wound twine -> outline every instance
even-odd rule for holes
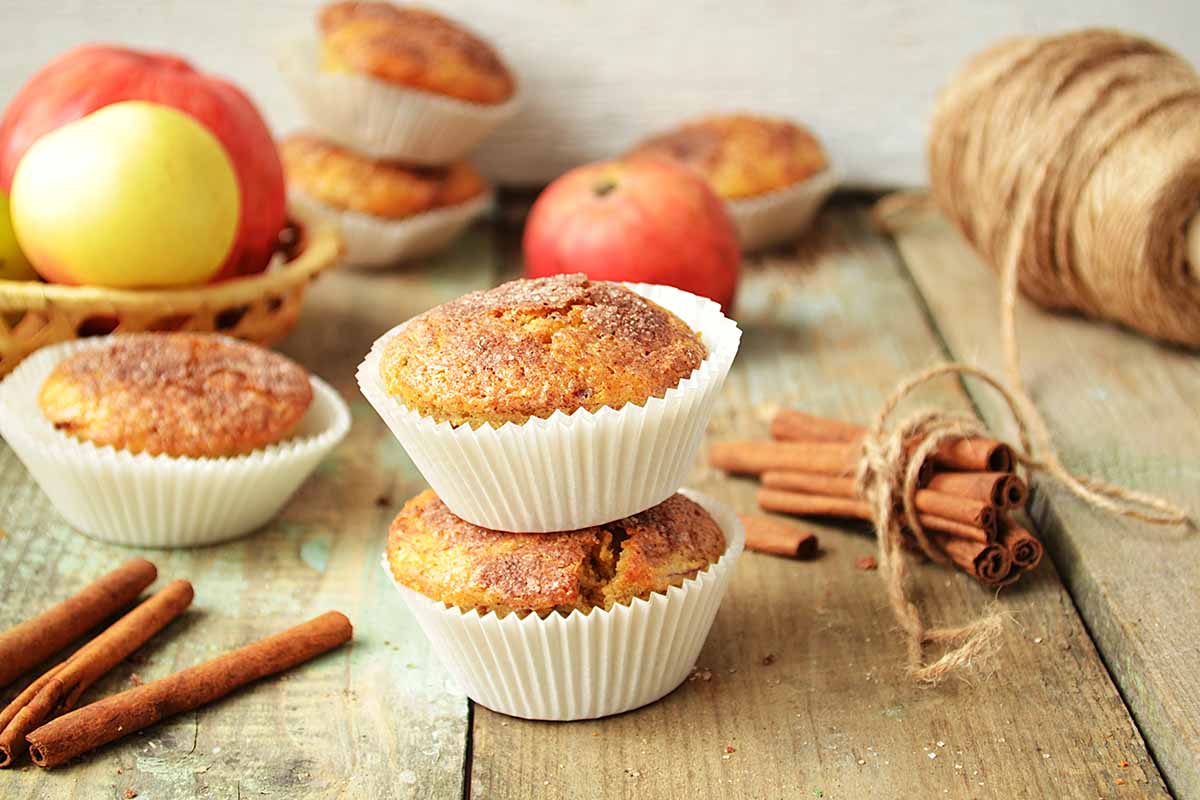
[[[1188,62],[1153,41],[1112,30],[1086,30],[1066,34],[1008,40],[974,57],[937,99],[928,146],[931,188],[937,203],[987,261],[999,270],[1014,257],[1021,291],[1042,306],[1117,322],[1154,337],[1189,346],[1200,346],[1200,108],[1200,75]],[[1013,212],[1027,206],[1031,217],[1026,223]]]
[[[1186,63],[1151,42],[1108,30],[1006,42],[975,58],[939,101],[930,142],[931,182],[935,199],[986,259],[999,267],[1002,280],[1000,310],[1007,382],[977,367],[962,363],[935,366],[901,383],[880,409],[866,437],[856,478],[859,491],[870,502],[879,542],[879,567],[894,615],[906,635],[910,675],[934,685],[994,649],[1007,616],[995,610],[961,626],[929,628],[907,589],[906,530],[926,557],[944,564],[946,559],[920,526],[914,499],[921,464],[943,440],[980,434],[976,420],[930,411],[917,412],[889,429],[888,421],[900,401],[927,382],[950,374],[978,379],[1001,395],[1018,430],[1017,460],[1029,471],[1049,474],[1079,499],[1102,511],[1155,524],[1189,523],[1187,512],[1165,500],[1069,472],[1060,461],[1044,421],[1023,384],[1015,328],[1017,286],[1039,303],[1117,321],[1151,335],[1190,345],[1200,344],[1200,289],[1184,257],[1189,235],[1199,261],[1200,257],[1200,78]],[[899,211],[912,204],[910,194],[884,199]],[[946,648],[935,660],[926,659],[927,644]]]

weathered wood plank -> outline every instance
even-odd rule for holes
[[[1172,789],[1181,797],[1200,797],[1200,645],[1195,633],[1200,627],[1200,535],[1111,518],[1087,508],[1048,481],[1036,481],[1033,513],[1048,540],[1050,552]],[[1167,497],[1198,514],[1200,508],[1195,486],[1200,472],[1200,362],[1193,354],[1105,325],[1074,317],[1050,315],[1023,301],[1017,316],[1024,378],[1053,433],[1069,468]],[[998,328],[998,280],[942,218],[929,214],[898,232],[897,243],[952,353],[998,371],[1002,360]],[[997,396],[980,389],[972,394],[988,424],[1001,431],[1013,431]]]
[[[656,705],[613,718],[565,725],[523,721],[475,708],[471,796],[492,798],[921,797],[1063,797],[1162,796],[1162,782],[1050,563],[1002,595],[1003,606],[1017,615],[993,669],[933,691],[914,685],[902,675],[903,651],[877,575],[853,568],[855,558],[874,552],[874,542],[863,528],[817,524],[826,553],[814,564],[746,554],[698,664],[705,672]],[[867,232],[858,215],[842,209],[822,216],[817,234],[801,251],[758,260],[749,266],[739,313],[746,338],[709,433],[710,439],[765,435],[764,411],[775,404],[789,403],[850,418],[867,419],[899,377],[941,356],[940,344],[923,317],[918,298],[889,246]],[[991,595],[964,576],[924,565],[913,580],[936,621],[957,621],[981,611]],[[691,484],[751,511],[754,483],[728,479],[698,464]],[[961,390],[950,381],[925,398],[960,410],[970,408]]]
[[[346,612],[356,626],[354,644],[277,679],[271,679],[207,708],[182,716],[51,773],[27,766],[0,774],[0,795],[10,799],[121,797],[127,787],[149,798],[224,798],[256,796],[378,798],[461,796],[469,715],[466,698],[449,688],[425,641],[378,564],[393,508],[377,505],[382,496],[399,500],[422,489],[424,484],[393,437],[357,391],[353,372],[374,337],[411,314],[492,282],[491,232],[481,226],[451,253],[425,266],[385,275],[329,274],[314,285],[298,329],[281,348],[330,382],[349,400],[355,420],[351,433],[275,522],[243,541],[189,551],[144,551],[159,566],[161,579],[187,577],[196,585],[196,605],[141,653],[89,692],[95,698],[127,687],[133,673],[148,681],[332,608]],[[0,629],[21,620],[135,552],[87,540],[63,524],[7,447],[0,448],[0,576]]]

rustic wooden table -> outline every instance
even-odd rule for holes
[[[519,268],[513,211],[476,228],[449,253],[417,269],[383,274],[330,274],[314,286],[300,326],[281,348],[338,387],[353,409],[354,430],[274,523],[240,542],[188,551],[146,551],[164,578],[187,577],[197,586],[195,607],[90,692],[94,698],[155,678],[334,607],[347,613],[357,626],[354,645],[50,772],[26,766],[0,774],[4,798],[192,797],[491,798],[879,798],[1200,797],[1200,537],[1103,518],[1038,480],[1031,512],[1053,558],[998,599],[1015,616],[997,658],[967,679],[933,690],[912,684],[902,673],[903,651],[877,575],[853,567],[875,544],[864,527],[818,523],[824,551],[818,561],[801,563],[750,553],[744,558],[691,680],[651,707],[599,721],[560,724],[514,720],[473,705],[454,689],[378,564],[387,525],[398,504],[422,488],[421,477],[355,388],[354,369],[374,337],[421,309],[514,275]],[[746,336],[709,432],[710,439],[762,435],[770,409],[787,404],[865,421],[901,377],[943,358],[966,358],[997,368],[996,279],[938,217],[916,216],[891,238],[869,228],[864,199],[841,198],[802,243],[748,261],[737,316]],[[1200,461],[1200,362],[1190,355],[1099,324],[1046,315],[1026,305],[1019,316],[1028,384],[1048,416],[1070,465],[1168,495],[1200,512],[1193,486]],[[133,553],[81,537],[62,522],[9,449],[0,447],[0,629],[27,617]],[[963,620],[996,598],[962,575],[928,565],[916,568],[914,584],[937,621]],[[1012,433],[995,396],[948,380],[921,399],[978,414],[1001,432]],[[696,464],[691,484],[749,512],[755,486]]]

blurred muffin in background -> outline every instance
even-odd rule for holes
[[[345,262],[356,266],[380,266],[432,254],[455,238],[474,218],[487,208],[491,193],[485,180],[466,160],[439,167],[418,166],[389,161],[373,160],[308,133],[296,133],[282,140],[279,147],[292,202],[341,223],[346,250]]]
[[[740,114],[707,116],[643,141],[626,154],[627,159],[653,158],[670,160],[685,165],[704,177],[716,194],[725,201],[744,249],[758,249],[797,236],[805,229],[836,182],[826,154],[819,140],[805,127],[780,118]]]
[[[324,6],[319,15],[323,69],[336,72],[359,72],[392,83],[481,104],[503,103],[515,93],[515,80],[507,67],[490,45],[472,32],[435,12],[421,8],[396,6],[385,2],[339,2]]]
[[[297,133],[287,137],[279,144],[288,184],[335,208],[352,210],[386,219],[401,219],[435,209],[460,204],[484,194],[488,189],[486,181],[467,161],[458,161],[443,167],[430,167],[372,160],[308,133]]]

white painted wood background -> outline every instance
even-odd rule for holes
[[[423,0],[464,21],[494,41],[520,76],[527,97],[523,112],[490,140],[476,158],[488,173],[506,183],[540,184],[575,164],[616,154],[645,134],[705,112],[740,109],[784,114],[806,122],[823,137],[848,182],[862,187],[924,183],[923,135],[935,93],[967,56],[1005,34],[1059,30],[1087,25],[1112,25],[1151,35],[1200,63],[1200,2],[1193,0],[1024,0],[1013,2],[915,0],[687,2],[683,0]],[[268,48],[281,31],[309,26],[318,0],[172,0],[157,2],[120,0],[0,0],[0,97],[6,100],[41,63],[67,47],[93,39],[182,52],[205,69],[235,78],[255,97],[278,132],[290,130],[303,121],[272,65]]]

